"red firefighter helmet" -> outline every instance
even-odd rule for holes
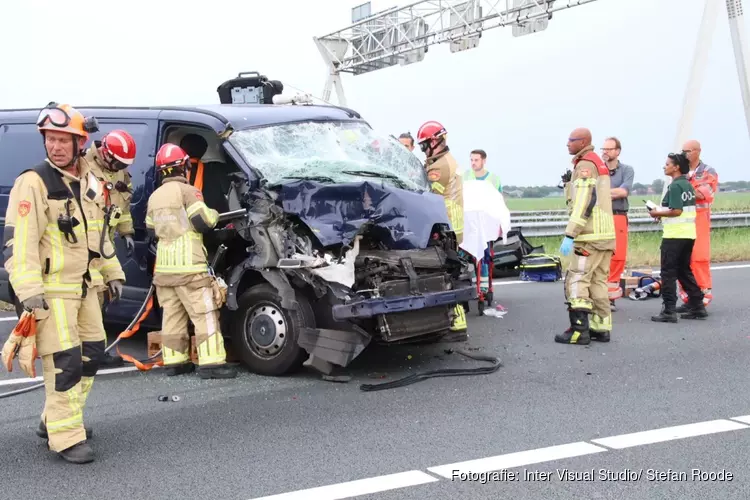
[[[184,172],[190,159],[186,152],[183,149],[176,145],[171,143],[165,143],[159,150],[156,156],[156,171],[167,175],[171,173],[171,169],[176,168]]]
[[[447,132],[444,126],[440,123],[436,121],[428,121],[421,126],[418,131],[417,136],[417,142],[420,143],[433,139],[437,139],[445,136]]]
[[[136,144],[132,136],[128,132],[118,129],[110,132],[103,137],[101,143],[103,150],[110,158],[105,162],[110,169],[116,171],[124,169],[133,163],[136,155]]]

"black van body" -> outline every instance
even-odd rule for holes
[[[77,107],[84,115],[96,117],[100,130],[86,144],[119,127],[131,133],[137,144],[137,156],[130,170],[134,191],[130,206],[135,228],[135,253],[128,258],[122,238],[115,238],[117,254],[127,278],[122,299],[105,307],[106,326],[128,325],[148,295],[154,258],[145,226],[146,202],[157,186],[154,168],[155,153],[163,143],[190,131],[209,139],[214,158],[205,158],[204,197],[208,205],[222,213],[245,208],[248,215],[220,223],[205,240],[210,263],[221,252],[215,271],[228,285],[227,305],[222,310],[222,332],[246,365],[258,373],[280,375],[300,366],[307,357],[310,365],[327,372],[335,365],[345,366],[373,340],[387,343],[437,340],[447,333],[453,306],[477,298],[468,271],[468,263],[459,257],[442,198],[426,190],[421,192],[392,186],[380,175],[361,175],[350,182],[333,182],[312,172],[271,186],[229,139],[238,131],[298,123],[355,123],[372,130],[354,110],[334,106],[253,104],[218,104],[190,107]],[[46,157],[41,136],[34,123],[40,109],[0,110],[0,214],[3,225],[10,190],[18,174]],[[323,278],[318,270],[342,262],[358,240],[360,249],[352,268],[357,282],[350,287]],[[0,266],[0,299],[18,306],[5,269]],[[146,329],[160,329],[161,317],[157,304],[142,326]],[[327,264],[320,262],[325,252],[330,256]]]

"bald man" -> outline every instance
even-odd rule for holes
[[[687,176],[695,191],[697,200],[696,207],[696,240],[691,259],[691,269],[704,295],[704,305],[707,306],[712,301],[712,280],[710,268],[711,252],[710,253],[711,208],[715,195],[718,191],[718,175],[715,169],[702,162],[701,157],[701,144],[696,140],[688,140],[683,146],[683,152],[687,157],[690,164],[690,170]],[[677,313],[685,313],[689,312],[687,305],[688,295],[680,288],[680,296],[683,301],[683,305],[677,309]]]
[[[572,162],[574,166],[570,181],[565,184],[566,201],[570,216],[559,252],[566,257],[571,256],[567,263],[564,281],[564,291],[569,313],[570,327],[563,333],[555,335],[555,342],[579,345],[588,345],[592,339],[608,343],[612,328],[611,311],[607,285],[612,255],[615,249],[615,234],[610,187],[609,168],[593,150],[591,132],[585,128],[578,128],[570,134],[567,144],[569,154],[573,155]]]

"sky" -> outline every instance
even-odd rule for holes
[[[647,183],[661,177],[666,154],[676,149],[676,132],[705,0],[600,0],[554,14],[546,31],[515,38],[508,27],[485,31],[477,48],[451,55],[447,45],[431,46],[423,62],[342,78],[348,106],[358,111],[375,128],[389,135],[409,131],[414,135],[424,121],[438,120],[447,128],[449,145],[463,168],[469,168],[469,152],[478,147],[488,152],[488,168],[499,175],[504,185],[555,185],[570,162],[565,143],[572,129],[588,126],[598,149],[609,134],[619,137],[623,146],[621,160],[635,168],[635,182]],[[351,25],[351,9],[363,0],[274,0],[216,1],[132,0],[126,3],[93,0],[26,0],[22,2],[0,2],[0,18],[5,21],[0,32],[0,108],[41,107],[51,100],[79,105],[147,106],[218,103],[217,86],[242,71],[258,71],[285,84],[285,93],[295,93],[291,86],[321,97],[328,71],[312,39]],[[750,154],[750,138],[745,121],[724,1],[722,0],[691,135],[702,143],[703,159],[717,170],[721,181],[750,180],[744,163]],[[408,4],[410,0],[372,0],[373,11]],[[330,99],[337,104],[335,90]]]

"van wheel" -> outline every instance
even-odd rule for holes
[[[243,293],[238,300],[238,308],[232,326],[232,344],[245,364],[251,371],[265,375],[282,375],[301,367],[307,353],[297,344],[301,327],[314,327],[314,315],[309,300],[296,290],[295,297],[301,309],[296,311],[284,309],[281,305],[281,298],[273,286],[263,283],[252,287]]]

